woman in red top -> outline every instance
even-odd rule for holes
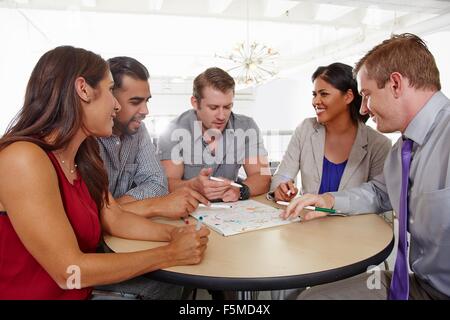
[[[42,56],[33,71],[27,86],[23,108],[0,142],[0,299],[86,299],[90,297],[92,286],[119,282],[151,271],[176,265],[195,264],[201,261],[207,244],[209,231],[204,227],[197,232],[193,226],[176,227],[157,223],[134,214],[122,210],[108,193],[108,182],[94,137],[111,136],[114,116],[121,109],[111,92],[114,84],[107,63],[99,56],[87,50],[66,46],[55,48]],[[169,241],[168,245],[145,251],[120,254],[99,254],[94,253],[101,236],[101,230],[116,236],[133,239]]]

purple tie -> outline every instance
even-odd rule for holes
[[[400,199],[400,204],[398,222],[399,220],[398,249],[394,270],[389,293],[389,300],[408,300],[409,290],[408,260],[407,257],[407,230],[408,208],[408,185],[410,164],[413,141],[408,139],[403,141],[401,153],[402,163],[402,181]]]

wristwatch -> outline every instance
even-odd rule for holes
[[[268,192],[266,195],[266,199],[268,200],[275,201],[275,193],[273,190],[272,192]]]
[[[246,200],[250,198],[250,190],[248,186],[241,182],[238,183],[242,185],[242,187],[240,189],[240,195],[239,200]]]

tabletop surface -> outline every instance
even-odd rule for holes
[[[348,277],[365,271],[368,265],[377,265],[387,258],[392,249],[394,241],[392,227],[374,213],[347,217],[327,217],[305,222],[299,222],[225,237],[211,230],[208,247],[203,261],[197,265],[172,267],[150,273],[155,279],[212,289],[241,289],[245,290],[284,289],[324,283]],[[143,250],[165,245],[165,242],[156,242],[128,240],[105,235],[103,240],[113,252],[127,252]],[[253,199],[270,204],[261,196]],[[181,225],[182,221],[165,221],[164,222]],[[190,218],[193,224],[194,219]]]

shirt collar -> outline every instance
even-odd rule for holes
[[[229,118],[229,119],[225,128],[224,131],[229,134],[232,133],[234,134],[234,115],[232,111]]]
[[[443,108],[448,100],[444,94],[440,91],[437,91],[429,100],[420,111],[416,114],[412,120],[408,125],[403,135],[405,137],[412,140],[419,145],[422,145],[428,133],[432,127],[435,121],[435,119],[440,110]]]
[[[197,118],[196,110],[195,112],[194,108],[189,116],[190,120],[191,134],[193,134],[195,126],[197,126],[198,130],[200,130],[200,136],[195,137],[194,143],[195,142],[201,138],[203,143],[203,133],[201,124],[197,121],[201,121]],[[233,122],[234,120],[234,115],[232,111],[231,114],[226,126],[224,130],[227,134],[233,133],[234,135],[234,128]]]

